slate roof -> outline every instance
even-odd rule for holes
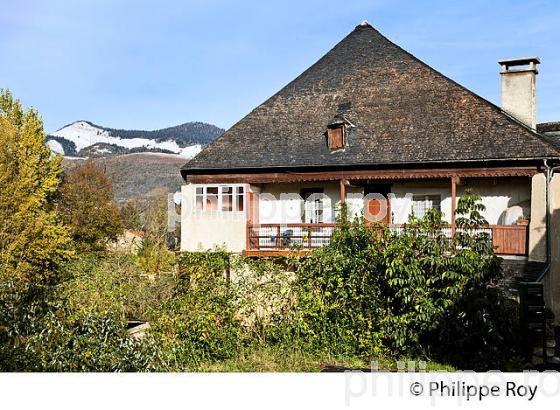
[[[560,148],[560,122],[549,122],[547,123],[543,123],[537,124],[537,131],[548,139],[552,143],[557,147]]]
[[[549,122],[545,123],[541,123],[537,124],[537,129],[539,133],[541,133],[560,132],[560,122]]]
[[[387,39],[369,24],[362,23],[311,67],[229,129],[182,168],[184,175],[208,170],[263,169],[286,169],[304,167],[331,167],[374,166],[382,164],[399,164],[474,161],[559,157],[559,150],[544,138],[505,113],[498,107],[446,77]],[[349,130],[345,149],[332,152],[328,149],[325,136],[327,125],[338,113],[354,125]]]

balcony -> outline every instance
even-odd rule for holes
[[[244,254],[248,256],[268,256],[285,255],[289,252],[296,250],[302,253],[308,252],[325,245],[329,244],[336,224],[291,223],[291,224],[247,224],[247,242]],[[528,225],[491,225],[477,230],[490,234],[496,255],[526,256],[528,252]],[[390,231],[397,235],[402,231],[403,227],[399,225],[389,225]],[[450,239],[452,235],[452,228],[443,228],[442,233]]]

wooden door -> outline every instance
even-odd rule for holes
[[[364,189],[364,213],[367,221],[372,222],[384,222],[388,224],[391,223],[391,212],[390,201],[388,195],[390,188],[387,186],[366,186]],[[375,198],[368,198],[371,194],[375,194]]]
[[[366,217],[368,221],[373,222],[383,222],[390,223],[391,218],[390,205],[390,201],[386,198],[384,199],[366,199],[365,201]]]

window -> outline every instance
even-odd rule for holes
[[[244,209],[244,201],[245,195],[243,186],[235,186],[229,185],[227,186],[197,186],[195,190],[195,210],[198,212],[215,212],[220,211],[225,213],[230,212],[242,212]]]
[[[334,127],[329,127],[327,130],[328,146],[330,150],[336,150],[344,148],[344,125],[338,125]]]
[[[237,201],[236,205],[237,207],[237,211],[241,211],[240,212],[244,210],[244,189],[242,186],[238,186],[237,188],[236,186],[236,195]]]
[[[441,209],[441,195],[413,195],[413,213],[417,218],[421,218],[425,216],[426,212],[430,209],[437,209],[439,212]]]
[[[301,190],[301,195],[304,201],[303,206],[304,206],[303,219],[304,223],[324,223],[324,202],[322,197],[323,195],[323,189],[319,188],[308,188]]]
[[[222,212],[232,212],[233,210],[233,187],[229,186],[222,186],[221,188],[220,186],[221,194],[221,208]]]
[[[195,194],[195,210],[198,211],[203,211],[204,209],[204,188],[202,187],[196,187]]]
[[[205,210],[208,211],[216,211],[218,208],[218,200],[219,188],[217,187],[207,187],[206,189],[206,193]]]

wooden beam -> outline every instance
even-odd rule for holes
[[[457,178],[458,177],[454,176],[451,179],[451,224],[452,234],[454,234],[456,229],[455,222],[456,200],[456,190]]]
[[[346,181],[343,179],[341,179],[340,182],[340,196],[341,206],[345,204],[346,194],[346,184],[345,186]]]
[[[387,205],[386,209],[387,213],[386,217],[386,221],[388,225],[392,223],[391,204],[391,196],[389,193],[387,196],[386,205]]]
[[[252,191],[248,191],[246,196],[247,218],[247,223],[250,224],[256,223],[253,219],[253,212],[254,212],[253,208],[254,194]]]
[[[250,239],[251,227],[254,222],[253,219],[253,198],[254,194],[252,191],[248,191],[245,198],[246,202],[246,232],[245,230],[246,236],[246,249],[250,249],[251,247]]]
[[[196,174],[187,175],[187,182],[192,183],[250,183],[254,184],[310,181],[359,180],[402,180],[425,179],[446,179],[454,177],[463,178],[476,178],[517,177],[531,177],[539,172],[536,166],[530,167],[507,167],[485,168],[467,168],[457,169],[451,168],[429,169],[404,169],[382,170],[356,170],[313,172],[268,172],[250,173]]]

